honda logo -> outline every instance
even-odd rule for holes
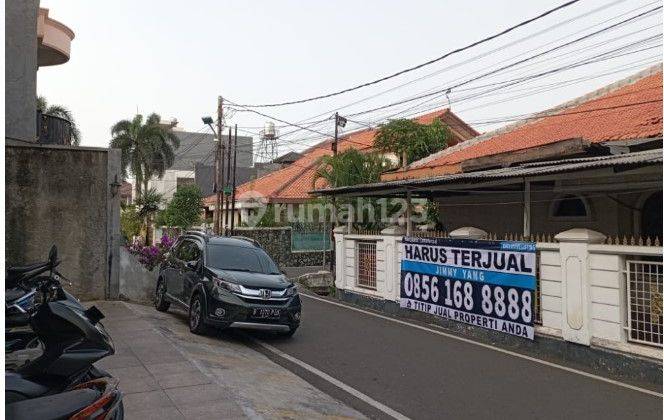
[[[270,299],[272,294],[271,290],[267,289],[260,289],[260,291],[259,292],[262,299],[266,300]]]

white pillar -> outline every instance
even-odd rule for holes
[[[399,244],[400,239],[406,232],[401,226],[392,226],[382,230],[381,234],[383,238],[385,253],[385,289],[384,298],[388,300],[398,301],[400,293],[400,277]]]
[[[560,244],[562,307],[562,334],[564,339],[568,341],[586,345],[590,345],[592,335],[591,326],[591,290],[588,245],[603,243],[606,237],[601,233],[583,228],[575,228],[558,234],[554,237]]]
[[[333,230],[335,245],[334,249],[335,251],[335,287],[338,289],[345,289],[345,268],[346,264],[345,257],[345,235],[347,234],[348,230],[346,226],[336,226]]]
[[[523,210],[523,232],[524,238],[528,238],[531,233],[531,186],[529,181],[525,181],[524,186],[524,195],[523,199],[524,203]]]

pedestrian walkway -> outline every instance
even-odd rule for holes
[[[251,418],[259,419],[278,418],[307,419],[314,418],[363,418],[362,415],[330,397],[249,347],[232,335],[219,334],[206,337],[193,335],[188,330],[185,314],[172,309],[167,313],[159,313],[152,307],[120,302],[94,302],[106,316],[102,322],[115,342],[116,354],[97,363],[120,380],[120,387],[125,394],[124,402],[127,419],[196,419],[205,417],[230,419]]]

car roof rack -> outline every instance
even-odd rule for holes
[[[231,238],[242,240],[252,243],[253,245],[257,247],[262,248],[261,244],[256,240],[252,238],[246,236],[234,235],[235,236],[231,236]]]
[[[209,238],[209,235],[206,233],[202,231],[196,230],[189,230],[184,233],[187,235],[197,236],[205,240],[205,242],[207,242]]]

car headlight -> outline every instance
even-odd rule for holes
[[[288,297],[296,295],[298,292],[297,288],[295,285],[291,285],[293,286],[287,288],[285,294],[283,295]]]
[[[225,289],[231,292],[236,293],[241,293],[241,289],[239,285],[231,282],[226,281],[222,279],[215,277],[213,280],[215,286],[221,289]]]

